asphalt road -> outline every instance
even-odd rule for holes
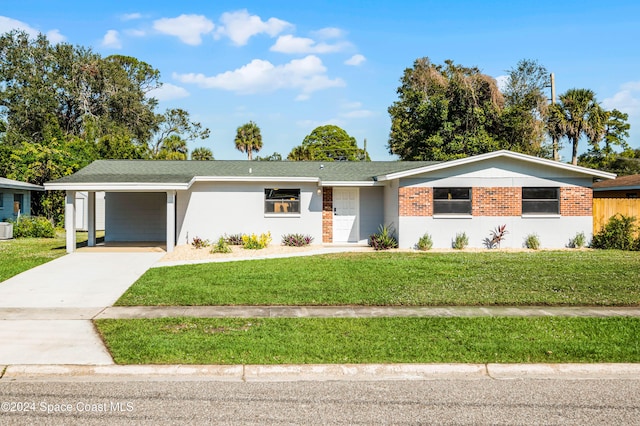
[[[398,381],[277,382],[245,383],[213,381],[109,381],[93,382],[53,381],[45,382],[21,381],[0,383],[0,425],[52,424],[114,425],[123,424],[247,424],[264,425],[296,424],[382,424],[527,425],[533,424],[588,425],[640,425],[640,379],[583,379],[579,380],[533,379],[496,380],[487,379]]]

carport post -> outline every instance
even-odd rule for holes
[[[76,217],[75,206],[75,191],[66,190],[65,209],[65,219],[66,241],[66,249],[67,253],[73,253],[76,248],[76,234],[75,221]]]
[[[87,206],[88,218],[87,226],[88,228],[88,247],[95,247],[96,243],[96,221],[95,215],[96,197],[96,193],[93,191],[89,191],[88,194]]]
[[[166,218],[167,222],[166,227],[166,250],[168,254],[174,250],[175,242],[175,201],[176,195],[175,191],[167,191],[167,211]]]

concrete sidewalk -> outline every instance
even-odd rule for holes
[[[640,307],[451,307],[404,307],[382,306],[170,306],[149,306],[121,307],[107,307],[95,316],[95,319],[123,319],[179,317],[220,318],[234,317],[241,318],[298,318],[303,317],[326,318],[338,318],[342,317],[357,318],[392,317],[546,317],[550,316],[571,317],[640,317]],[[0,316],[4,313],[0,309]]]

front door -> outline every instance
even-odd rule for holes
[[[333,206],[334,210],[333,225],[333,242],[339,243],[354,242],[358,242],[359,238],[358,215],[358,208],[359,202],[358,197],[359,193],[358,188],[347,188],[333,187]]]

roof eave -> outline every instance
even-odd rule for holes
[[[53,190],[76,191],[133,191],[147,191],[149,192],[160,191],[183,190],[188,189],[189,183],[150,183],[128,182],[103,183],[97,182],[92,183],[44,183],[45,190],[49,191]]]

